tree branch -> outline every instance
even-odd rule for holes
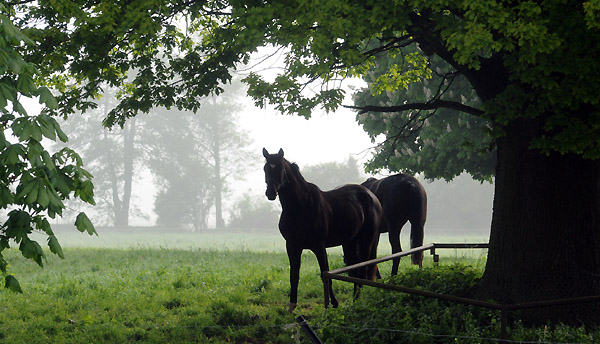
[[[415,42],[408,34],[403,36],[397,37],[389,40],[389,43],[381,44],[380,46],[363,52],[364,57],[369,57],[377,55],[379,53],[393,49],[405,47]],[[379,40],[382,42],[383,43],[383,40]]]
[[[425,103],[411,103],[395,106],[379,106],[373,105],[361,106],[341,105],[345,108],[356,110],[360,113],[371,112],[398,112],[410,110],[434,110],[440,108],[445,108],[455,110],[476,116],[480,116],[484,114],[483,110],[452,101],[436,99]]]

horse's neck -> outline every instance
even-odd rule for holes
[[[291,165],[286,168],[287,179],[287,183],[283,188],[279,190],[279,199],[283,209],[291,209],[295,208],[299,210],[304,208],[308,205],[310,197],[310,186],[302,177],[297,175],[297,173],[293,171]]]

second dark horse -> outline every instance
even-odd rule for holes
[[[392,249],[392,253],[401,252],[400,235],[402,228],[408,220],[411,224],[410,242],[411,248],[422,246],[424,235],[424,226],[427,214],[427,196],[425,190],[418,180],[411,176],[401,173],[381,179],[370,178],[362,184],[371,190],[378,198],[383,208],[383,216],[380,231],[381,233],[389,232],[389,239]],[[412,255],[411,259],[412,263],[421,266],[424,253],[420,252]],[[393,260],[392,275],[397,275],[400,258]]]
[[[266,160],[264,170],[267,187],[266,195],[269,200],[274,200],[278,195],[282,208],[279,224],[280,231],[286,242],[286,249],[290,265],[290,304],[288,310],[293,311],[297,303],[297,296],[302,250],[309,249],[316,255],[321,273],[329,270],[326,247],[342,246],[346,263],[353,264],[376,258],[377,247],[382,210],[380,203],[372,192],[360,185],[346,185],[324,193],[315,185],[306,181],[300,173],[298,165],[288,163],[281,148],[277,154],[270,154],[263,148],[263,154]],[[376,266],[352,270],[349,274],[353,277],[374,280]],[[332,306],[337,307],[338,303],[333,293],[330,279],[328,285],[323,288],[328,291]],[[355,298],[358,292],[355,284]]]

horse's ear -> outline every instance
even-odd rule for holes
[[[284,152],[282,148],[280,148],[280,149],[277,155],[278,155],[279,158],[283,158],[284,154]]]
[[[267,148],[263,148],[263,156],[266,158],[268,158],[269,154],[267,150],[265,149]]]

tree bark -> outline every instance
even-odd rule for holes
[[[125,126],[123,130],[123,193],[120,201],[119,202],[118,189],[118,181],[116,175],[113,178],[113,198],[115,213],[114,227],[129,227],[129,222],[130,204],[132,191],[133,175],[133,163],[135,156],[134,140],[136,133],[136,118],[132,118]]]
[[[515,121],[506,128],[506,135],[499,139],[490,245],[486,267],[480,286],[480,296],[507,303],[547,300],[600,294],[600,162],[568,154],[553,153],[546,155],[530,148],[531,139],[541,134],[541,121],[528,119]],[[560,321],[574,323],[600,324],[600,304],[595,304],[542,308],[523,312],[523,319],[534,322]]]
[[[136,118],[129,119],[129,127],[124,132],[124,176],[123,174],[124,182],[124,186],[122,202],[123,223],[124,227],[129,225],[129,217],[133,178],[133,164],[135,157],[135,150],[134,141],[136,133]]]
[[[215,162],[214,166],[215,180],[214,184],[215,188],[215,205],[216,225],[216,229],[223,229],[225,225],[223,217],[222,202],[223,183],[221,173],[221,157],[220,153],[221,151],[220,132],[215,132],[214,145],[214,156]]]

